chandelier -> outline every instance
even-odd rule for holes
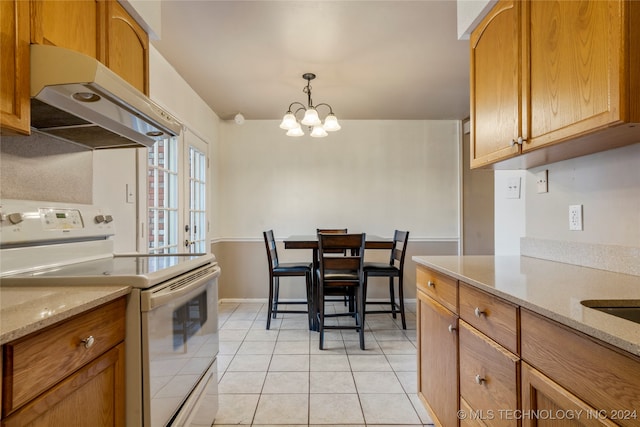
[[[303,92],[307,94],[308,98],[307,106],[299,102],[294,102],[290,104],[288,110],[284,116],[280,126],[281,129],[287,130],[286,135],[295,137],[305,135],[302,129],[302,125],[309,127],[311,137],[324,137],[329,134],[326,132],[336,131],[341,129],[336,116],[334,114],[330,105],[323,103],[314,106],[311,96],[311,90],[310,81],[316,78],[316,75],[312,73],[306,73],[302,75],[303,79],[307,80],[307,85],[303,88]],[[326,117],[323,124],[319,117],[317,108],[323,106],[329,108],[329,113]],[[304,110],[304,116],[299,122],[296,115]],[[293,107],[297,107],[294,112]]]

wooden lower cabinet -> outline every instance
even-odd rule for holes
[[[27,404],[2,421],[2,427],[16,427],[29,426],[33,427],[62,426],[87,427],[102,426],[124,426],[124,398],[124,344],[120,344]]]
[[[523,427],[613,427],[617,425],[606,418],[604,413],[590,406],[544,375],[527,364],[522,363],[522,376],[523,416]]]
[[[113,301],[3,345],[2,350],[2,427],[42,426],[107,427],[125,426],[125,298]]]
[[[448,276],[437,277],[434,272],[419,266],[417,283],[418,347],[418,394],[431,414],[436,425],[444,427],[640,427],[640,357],[608,344],[481,289]],[[443,289],[443,282],[456,291],[445,294],[459,297],[456,314],[435,299],[443,297],[434,291]],[[433,286],[422,286],[430,281]]]
[[[458,426],[458,360],[457,315],[429,297],[419,289],[417,293],[418,301],[417,312],[419,321],[417,326],[418,346],[419,351],[418,364],[418,395],[429,410],[435,424],[444,427]]]
[[[521,309],[521,355],[523,360],[547,377],[565,391],[565,396],[570,400],[582,401],[606,415],[616,425],[627,427],[636,427],[640,425],[640,358],[604,343],[528,310]],[[526,394],[529,390],[525,390],[525,399],[531,401]]]
[[[519,358],[475,329],[461,319],[459,326],[460,370],[460,397],[470,406],[470,411],[463,414],[469,418],[483,420],[487,425],[505,427],[515,427],[520,425],[518,417],[519,403],[519,390],[520,362]]]

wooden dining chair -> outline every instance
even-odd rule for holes
[[[341,228],[317,228],[317,234],[321,233],[332,234],[337,234],[339,233],[344,234],[348,233],[348,228],[339,229]],[[353,312],[353,298],[349,299],[345,291],[344,297],[341,299],[344,301],[344,305],[347,306],[348,303],[351,304],[349,308]],[[333,250],[326,252],[328,254],[345,255],[348,253],[344,250]]]
[[[393,241],[393,247],[390,254],[390,259],[388,263],[368,262],[364,262],[364,281],[363,290],[365,310],[365,314],[384,313],[391,313],[394,319],[400,312],[403,329],[406,329],[406,325],[403,288],[403,271],[406,252],[409,234],[409,231],[405,231],[395,230]],[[390,310],[366,310],[366,297],[369,277],[389,277],[389,303],[384,303],[376,302],[376,304],[390,305]],[[394,278],[398,278],[398,304],[395,300],[394,282]]]
[[[269,270],[269,285],[268,312],[266,330],[270,329],[271,319],[275,319],[278,313],[307,313],[308,317],[309,327],[312,327],[313,302],[312,295],[312,264],[307,262],[285,263],[279,262],[273,230],[268,230],[263,233],[267,255]],[[306,292],[306,301],[286,301],[286,305],[293,304],[307,304],[307,310],[279,309],[279,281],[280,277],[295,277],[300,276],[305,278]]]
[[[325,329],[354,329],[359,332],[360,348],[365,350],[364,335],[364,301],[363,297],[364,279],[363,263],[365,243],[365,233],[353,234],[318,233],[319,257],[317,309],[318,313],[319,349],[323,350]],[[346,291],[355,301],[353,310],[349,309],[345,312],[335,313],[325,313],[326,296],[336,295],[343,295]],[[325,325],[325,319],[339,316],[350,316],[354,318],[354,325],[336,324]],[[336,251],[344,251],[348,255],[340,256],[335,256]]]

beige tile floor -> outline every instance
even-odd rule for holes
[[[386,426],[418,426],[431,425],[431,421],[416,393],[416,327],[415,304],[407,307],[407,330],[402,330],[399,317],[396,321],[388,314],[367,315],[365,334],[366,350],[360,350],[357,332],[350,330],[325,331],[325,350],[318,350],[318,333],[307,330],[306,314],[285,314],[272,321],[270,330],[266,330],[266,305],[257,303],[220,303],[219,308],[220,332],[219,375],[219,409],[214,426],[237,425],[272,426]],[[334,303],[333,310],[343,310],[342,303]],[[346,317],[339,321],[353,321]]]

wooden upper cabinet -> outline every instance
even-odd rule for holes
[[[99,59],[111,69],[143,93],[148,94],[149,42],[147,33],[127,12],[116,0],[101,0],[101,6],[104,11],[104,36],[103,50]]]
[[[512,141],[522,135],[522,106],[520,88],[522,78],[521,59],[521,41],[520,0],[500,0],[471,35],[470,79],[471,97],[471,168],[478,167],[520,154],[520,146]]]
[[[523,146],[524,151],[536,148],[599,129],[639,120],[640,93],[636,89],[632,96],[630,89],[631,80],[640,80],[640,56],[637,52],[638,40],[629,39],[629,25],[640,25],[638,2],[610,0],[581,2],[566,1],[528,2],[524,10],[524,21],[528,27],[525,32],[528,36],[527,45],[530,61],[529,92],[530,112],[528,141]],[[635,52],[629,52],[629,43],[635,43]],[[635,59],[630,61],[630,53],[635,55]],[[631,21],[632,13],[636,15]]]
[[[116,0],[31,0],[31,43],[53,45],[78,51],[99,60],[116,73],[142,92],[148,95],[148,35],[143,29]]]
[[[31,0],[31,43],[51,45],[72,49],[97,59],[100,47],[98,4],[96,0],[55,1],[49,0]]]
[[[471,167],[528,168],[640,142],[640,2],[624,0],[600,0],[580,1],[547,0],[525,1],[500,0],[471,34]],[[514,140],[522,144],[510,146]]]
[[[9,1],[0,1],[0,19],[1,41],[0,49],[1,53],[0,62],[0,134],[30,134],[29,67],[29,3],[21,0]]]

